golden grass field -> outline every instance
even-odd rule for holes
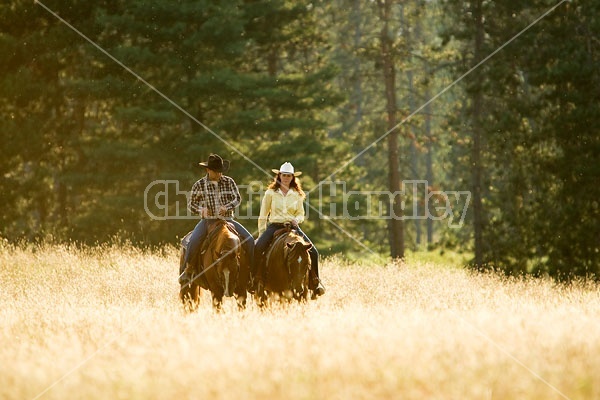
[[[328,293],[318,300],[260,311],[251,300],[246,311],[238,312],[233,299],[226,299],[223,314],[213,313],[207,296],[197,313],[185,314],[177,297],[178,251],[170,246],[160,251],[142,251],[129,246],[104,246],[80,249],[73,246],[16,247],[5,245],[0,251],[0,399],[559,399],[600,399],[600,295],[597,285],[580,283],[567,287],[553,284],[550,280],[510,279],[490,274],[476,274],[460,268],[413,259],[404,264],[375,265],[350,263],[337,259],[324,259],[320,271]]]

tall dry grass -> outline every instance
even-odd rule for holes
[[[155,252],[115,246],[80,249],[68,246],[51,245],[34,248],[4,246],[0,251],[0,399],[279,399],[355,399],[390,398],[417,399],[600,399],[600,296],[596,285],[579,283],[569,287],[558,286],[547,280],[522,280],[470,273],[464,270],[422,262],[384,266],[348,264],[336,259],[324,260],[321,271],[328,293],[319,300],[261,311],[251,302],[246,312],[237,312],[233,300],[227,299],[224,314],[213,313],[207,296],[198,313],[185,314],[177,298],[177,251],[170,248]]]

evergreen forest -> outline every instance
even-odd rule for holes
[[[501,270],[509,274],[549,275],[561,279],[600,278],[600,2],[589,0],[227,0],[4,0],[0,6],[0,236],[5,243],[50,240],[91,244],[123,239],[144,247],[178,242],[198,221],[186,211],[186,193],[205,172],[198,164],[214,152],[231,161],[230,175],[239,186],[242,199],[236,218],[256,236],[260,196],[273,177],[271,170],[289,160],[301,174],[307,219],[302,225],[323,256],[340,252],[350,257],[403,258],[406,251],[459,252],[468,255],[472,268]]]

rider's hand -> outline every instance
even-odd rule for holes
[[[292,219],[290,222],[293,228],[298,228],[298,221],[296,219]]]
[[[222,216],[226,216],[228,210],[227,209],[225,206],[220,206],[219,211],[219,215]]]
[[[203,218],[207,218],[208,216],[208,208],[204,207],[203,206],[200,210],[201,217]]]

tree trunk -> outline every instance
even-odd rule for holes
[[[482,201],[482,169],[483,167],[481,159],[482,113],[483,100],[482,91],[482,75],[477,69],[474,73],[474,81],[475,89],[473,95],[472,119],[473,123],[472,128],[472,185],[473,209],[475,266],[480,269],[483,268],[483,231],[484,227]],[[475,27],[474,59],[472,64],[475,64],[483,58],[483,44],[484,34],[482,8],[482,0],[475,0],[473,8],[473,15]]]
[[[418,160],[419,156],[416,144],[418,133],[414,124],[411,129],[412,131],[412,135],[410,145],[411,169],[410,179],[420,179],[419,175]],[[414,79],[412,71],[410,70],[406,72],[409,88],[409,108],[411,113],[416,110],[416,103],[414,97],[415,88],[414,87]],[[421,220],[417,218],[414,218],[417,248],[421,243],[422,231]],[[416,189],[415,191],[413,200],[413,204],[418,204],[418,193]],[[415,216],[420,214],[420,212],[418,208],[412,211]]]
[[[424,130],[426,154],[425,155],[425,178],[427,183],[426,194],[432,188],[434,180],[433,165],[433,137],[431,128],[432,116],[432,103],[428,102],[424,109]],[[426,222],[426,239],[428,248],[433,242],[434,227],[433,226],[433,219],[427,217]],[[423,40],[422,29],[422,18],[416,18],[414,28],[415,42],[420,44]],[[422,99],[431,99],[430,86],[432,80],[427,79],[424,86]],[[428,61],[424,60],[423,66],[425,70],[425,75],[433,78],[434,73]],[[419,8],[419,0],[414,0],[414,6]],[[414,94],[411,94],[411,99],[414,99]],[[426,206],[425,200],[423,198],[424,206]],[[411,110],[416,109],[411,106]],[[421,233],[419,229],[418,235]],[[409,31],[407,26],[407,31]]]
[[[390,18],[391,0],[383,0],[378,3],[380,10],[383,26],[380,37],[381,41],[381,50],[386,97],[386,108],[388,116],[388,151],[389,173],[389,192],[399,195],[400,189],[399,162],[398,145],[398,136],[396,116],[397,109],[396,96],[394,57],[392,47],[392,41],[389,34],[388,25]],[[392,217],[389,221],[390,253],[393,259],[404,257],[404,245],[402,213],[400,196],[396,195],[391,206],[391,213]]]
[[[425,135],[427,139],[426,144],[426,156],[425,160],[426,166],[426,179],[428,187],[427,190],[432,187],[434,178],[433,171],[433,138],[431,130],[431,121],[432,117],[431,102],[425,106]],[[433,226],[433,221],[431,218],[427,218],[426,222],[427,236],[427,243],[429,247],[433,242],[433,235],[434,231]],[[430,92],[428,87],[425,91],[425,98],[430,100]]]

